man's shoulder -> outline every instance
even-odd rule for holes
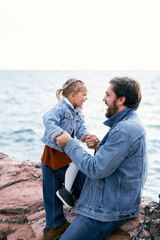
[[[137,114],[135,114],[133,115],[128,118],[124,119],[117,124],[117,128],[120,130],[122,130],[132,135],[140,135],[145,133],[145,130],[140,118],[139,118]]]

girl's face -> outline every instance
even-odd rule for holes
[[[83,104],[87,99],[87,89],[85,85],[81,85],[83,86],[81,87],[79,92],[78,93],[74,93],[72,104],[75,108],[75,106],[82,108]]]

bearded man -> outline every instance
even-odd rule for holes
[[[134,79],[126,77],[117,77],[110,80],[108,89],[103,100],[107,106],[106,113],[107,120],[103,123],[110,128],[102,140],[97,147],[94,157],[88,153],[68,134],[65,131],[56,139],[59,146],[63,146],[66,153],[83,174],[87,175],[83,187],[76,208],[77,216],[64,233],[60,239],[63,240],[103,240],[128,219],[139,215],[143,187],[146,179],[147,165],[147,158],[146,135],[145,130],[136,112],[141,100],[141,93],[140,84]],[[92,135],[86,139],[88,147],[93,148]]]

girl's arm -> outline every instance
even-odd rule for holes
[[[44,114],[43,118],[43,122],[49,138],[53,140],[54,138],[60,134],[63,130],[59,125],[60,125],[61,115],[57,108],[52,108],[52,109],[45,114]]]
[[[85,125],[84,117],[82,114],[82,118],[84,119],[82,119],[79,127],[76,134],[76,137],[82,141],[82,142],[86,142],[86,143],[88,147],[89,148],[97,149],[95,148],[97,148],[100,141],[95,135],[89,133],[89,131],[88,131],[86,126]]]
[[[76,136],[78,139],[82,140],[84,136],[88,135],[89,133],[90,135],[89,131],[88,131],[86,126],[85,125],[84,117],[82,114],[81,118],[82,116],[82,120],[81,120],[79,128],[77,129]]]

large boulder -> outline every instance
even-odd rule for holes
[[[21,162],[13,159],[2,153],[0,153],[0,240],[34,240],[42,231],[45,226],[45,216],[42,193],[42,174],[40,166],[40,163],[35,162],[28,160]],[[135,239],[133,240],[142,239],[151,239],[160,240],[160,226],[159,222],[160,216],[160,207],[158,203],[154,203],[143,199],[141,206],[141,211],[140,216],[129,220],[106,239],[107,240],[122,240]],[[63,208],[68,221],[72,222],[76,215],[75,209],[70,210]]]

